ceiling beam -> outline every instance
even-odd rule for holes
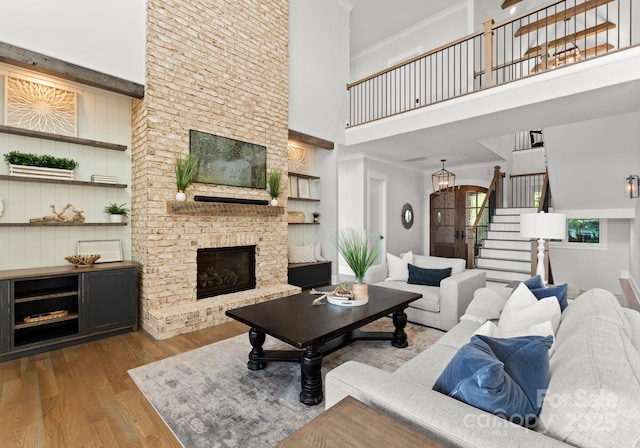
[[[575,44],[576,41],[588,38],[600,33],[615,29],[616,28],[616,24],[610,22],[606,22],[575,33],[549,42],[545,45],[550,49],[565,46],[572,43]],[[528,50],[524,54],[525,57],[537,55],[542,51],[542,47],[539,45]]]
[[[516,31],[514,35],[515,37],[519,37],[537,30],[554,24],[558,22],[568,20],[575,16],[604,5],[616,0],[589,0],[580,4],[544,18],[523,26]]]
[[[58,59],[8,44],[0,41],[0,62],[6,63],[52,76],[114,92],[135,98],[144,98],[144,85],[139,84],[117,77],[83,67]]]

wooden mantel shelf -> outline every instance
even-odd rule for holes
[[[185,201],[168,200],[166,204],[167,213],[171,215],[200,215],[223,216],[266,217],[275,217],[282,216],[286,213],[284,207],[279,206],[244,204],[207,202]]]

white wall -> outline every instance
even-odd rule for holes
[[[145,83],[145,52],[146,0],[111,0],[107,1],[63,0],[48,1],[38,0],[2,1],[2,14],[0,14],[0,41],[102,72],[141,84]]]
[[[624,180],[630,173],[630,168],[640,164],[640,152],[637,147],[640,139],[639,113],[630,113],[547,128],[544,129],[545,142],[550,180],[555,207],[559,210],[604,210],[619,209],[626,210],[631,216],[635,204],[624,196]]]
[[[623,219],[607,220],[606,249],[570,248],[566,246],[559,246],[552,243],[550,249],[550,256],[555,284],[567,283],[572,286],[587,290],[593,288],[601,288],[606,289],[616,294],[621,294],[621,289],[619,279],[622,273],[629,269],[629,242],[630,220]]]
[[[411,250],[415,253],[422,253],[424,233],[429,229],[425,228],[424,213],[424,172],[414,170],[368,158],[365,161],[365,173],[384,173],[387,179],[387,207],[386,232],[385,239],[387,252],[398,255]],[[414,210],[414,223],[411,229],[405,229],[402,224],[401,215],[402,207],[408,202]]]
[[[0,156],[12,150],[71,158],[80,162],[75,171],[75,180],[90,181],[92,174],[116,175],[119,183],[130,185],[125,189],[85,186],[51,184],[32,182],[0,181],[0,194],[4,199],[6,211],[0,218],[0,223],[27,223],[29,219],[51,214],[50,204],[55,204],[59,212],[68,202],[83,211],[87,222],[108,222],[108,216],[101,211],[109,202],[126,203],[130,209],[131,159],[131,98],[16,68],[10,65],[0,64],[0,123],[4,123],[4,76],[9,75],[19,76],[30,80],[77,92],[78,114],[78,137],[124,145],[130,149],[124,152],[0,133]],[[124,227],[0,227],[0,270],[61,265],[67,264],[63,256],[75,254],[77,240],[94,240],[117,239],[122,241],[125,259],[130,259],[130,226]],[[7,175],[9,170],[3,160],[0,164],[0,174]]]
[[[351,55],[351,71],[350,78],[351,82],[358,80],[384,69],[398,62],[397,57],[404,55],[406,59],[431,50],[460,38],[468,34],[467,0],[452,3],[449,8],[426,20],[417,23],[408,29],[369,48],[357,54]]]
[[[346,85],[349,75],[349,16],[347,11],[335,1],[317,0],[292,0],[289,4],[290,19],[289,24],[289,128],[296,131],[335,142],[344,142],[347,107]]]

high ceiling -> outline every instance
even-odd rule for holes
[[[547,101],[534,105],[474,119],[457,122],[349,146],[346,154],[364,153],[387,160],[426,170],[439,169],[441,157],[448,159],[447,166],[468,165],[499,162],[500,156],[487,148],[486,143],[494,139],[502,138],[517,131],[556,124],[592,119],[598,116],[613,115],[638,110],[640,86],[636,83],[611,90],[588,92],[563,101]],[[364,51],[379,42],[391,38],[408,26],[460,3],[450,0],[336,0],[350,9],[351,55]],[[475,0],[476,16],[492,17],[498,22],[510,16],[510,11],[500,9],[503,0]],[[547,0],[521,0],[513,14],[518,15],[549,3]],[[584,104],[599,104],[594,108],[583,108]]]

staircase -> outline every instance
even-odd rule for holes
[[[487,283],[503,284],[525,280],[531,277],[531,244],[529,238],[521,238],[520,233],[520,214],[537,212],[536,208],[497,208],[489,226],[487,237],[483,242],[476,263],[476,268],[486,272]]]

